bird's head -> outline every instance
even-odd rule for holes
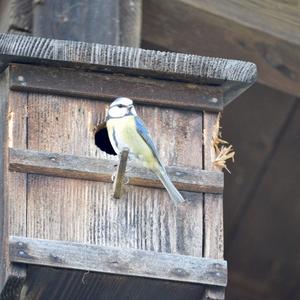
[[[137,115],[135,109],[133,105],[133,101],[131,99],[123,97],[119,97],[121,98],[118,98],[111,103],[108,112],[108,118],[121,118],[125,116],[131,115],[135,116]]]

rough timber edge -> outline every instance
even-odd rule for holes
[[[125,73],[140,76],[149,76],[155,78],[161,78],[196,83],[224,85],[226,91],[225,104],[231,101],[256,81],[257,69],[254,63],[228,59],[205,57],[187,54],[165,52],[135,48],[69,41],[50,39],[21,35],[9,34],[0,34],[0,71],[4,69],[9,62],[31,63],[42,64],[50,64],[84,68],[90,70],[98,70],[104,72]]]
[[[221,259],[214,259],[151,251],[147,250],[128,249],[108,246],[86,244],[71,242],[31,238],[20,236],[9,236],[9,256],[11,263],[24,265],[34,265],[43,267],[47,267],[86,271],[116,275],[139,277],[160,280],[164,280],[224,287],[227,285],[227,262]]]

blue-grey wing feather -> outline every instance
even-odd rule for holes
[[[137,131],[140,135],[145,141],[149,146],[151,150],[158,160],[159,160],[158,155],[158,153],[150,135],[146,127],[143,122],[139,117],[135,117],[135,122]]]

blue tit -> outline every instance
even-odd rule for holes
[[[130,99],[121,97],[111,103],[108,111],[107,122],[107,128],[110,141],[114,150],[118,155],[126,146],[129,150],[129,158],[140,162],[145,168],[149,169],[157,175],[165,187],[174,203],[177,204],[184,201],[184,199],[173,184],[168,176],[164,166],[159,158],[158,153],[150,135],[142,120],[138,117],[135,109],[133,105],[133,101]]]

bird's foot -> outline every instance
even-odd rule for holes
[[[126,186],[129,182],[129,179],[126,175],[124,178],[124,182],[123,182]]]
[[[112,182],[114,182],[116,177],[116,172],[114,172],[111,177]]]

